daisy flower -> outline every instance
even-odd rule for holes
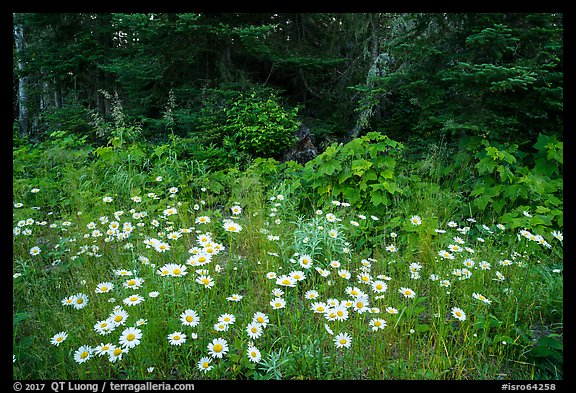
[[[143,285],[144,279],[136,277],[135,277],[133,278],[132,278],[123,283],[123,287],[125,288],[132,289],[137,289],[139,288]]]
[[[217,323],[213,325],[213,329],[217,332],[220,332],[229,330],[229,325],[223,322],[217,322]]]
[[[242,226],[232,221],[228,221],[223,224],[224,229],[228,232],[239,232],[243,230]]]
[[[438,252],[438,254],[439,256],[445,259],[450,259],[450,260],[454,259],[454,256],[445,250],[442,250]]]
[[[138,294],[134,294],[124,299],[123,302],[125,304],[128,306],[132,306],[140,304],[143,300],[144,302],[144,297]]]
[[[407,298],[413,298],[417,295],[416,294],[412,289],[403,287],[399,289],[399,292]]]
[[[314,302],[311,306],[311,310],[315,312],[316,313],[324,313],[328,309],[328,305],[326,303],[322,302]]]
[[[186,335],[180,332],[176,331],[177,332],[172,333],[167,336],[167,340],[168,339],[170,344],[173,345],[179,346],[184,343],[186,342]]]
[[[481,261],[479,264],[480,269],[483,270],[490,270],[491,268],[491,264],[489,262],[485,261]]]
[[[122,346],[126,348],[133,348],[140,344],[140,340],[142,337],[142,330],[137,328],[131,327],[124,329],[119,340],[119,341]]]
[[[211,361],[213,361],[208,357],[202,357],[198,362],[198,368],[199,370],[204,372],[205,373],[211,370],[214,367],[211,365]]]
[[[200,275],[196,280],[197,283],[204,285],[205,288],[212,288],[214,285],[214,281],[210,276],[204,275]]]
[[[105,344],[103,343],[101,343],[94,348],[94,353],[99,356],[109,355],[113,347],[113,344],[109,343]]]
[[[282,289],[278,288],[274,288],[271,292],[274,297],[282,297],[284,295],[284,291]]]
[[[222,358],[228,351],[229,350],[227,341],[225,339],[221,338],[216,338],[210,343],[209,343],[207,348],[210,355],[214,358]]]
[[[56,346],[59,346],[68,336],[69,335],[65,332],[63,331],[58,333],[51,338],[51,343]]]
[[[108,318],[108,319],[100,321],[97,322],[94,326],[94,330],[101,335],[106,335],[114,331],[117,325],[115,323],[112,318]]]
[[[308,255],[302,255],[301,257],[300,255],[299,262],[298,260],[300,266],[306,269],[309,269],[312,265],[312,258]]]
[[[247,333],[250,338],[253,339],[259,338],[262,334],[263,332],[263,328],[262,324],[253,321],[247,325],[246,330]]]
[[[279,285],[289,287],[295,287],[296,285],[297,280],[294,278],[288,275],[282,275],[276,279],[276,284]]]
[[[32,255],[35,256],[39,254],[41,251],[39,247],[35,246],[31,248],[29,252],[31,256]]]
[[[333,308],[333,310],[335,314],[335,319],[339,321],[343,321],[348,319],[349,315],[349,313],[347,309],[344,305],[341,304]]]
[[[74,295],[67,297],[63,299],[62,298],[61,304],[67,306],[72,306],[74,303],[74,299],[75,301]]]
[[[289,272],[291,273],[288,275],[297,281],[301,281],[305,279],[306,277],[304,272],[298,270],[296,271]]]
[[[340,268],[341,264],[339,261],[335,260],[334,260],[330,262],[330,265],[331,267],[336,269]]]
[[[121,360],[123,355],[129,351],[129,348],[125,347],[117,347],[113,345],[110,349],[109,356],[109,361],[113,363],[114,363],[119,360]]]
[[[247,354],[250,361],[256,363],[260,362],[261,358],[261,354],[259,350],[254,346],[250,346],[247,351]]]
[[[89,300],[86,294],[80,293],[79,293],[74,296],[74,303],[72,304],[75,309],[81,309],[83,308],[87,305]]]
[[[388,306],[390,307],[386,307],[386,312],[393,315],[396,314],[398,314],[398,310],[395,308]]]
[[[563,241],[563,236],[562,232],[556,231],[552,231],[551,233],[553,237],[560,241]]]
[[[371,287],[372,285],[372,290],[377,293],[381,293],[386,292],[387,288],[387,284],[383,281],[381,280],[377,280],[373,282],[372,281]]]
[[[390,252],[396,252],[397,250],[397,249],[394,245],[390,245],[386,247],[386,250]]]
[[[345,291],[346,293],[351,296],[356,297],[363,295],[364,295],[364,292],[360,289],[356,287],[350,287],[350,286],[345,289]]]
[[[461,321],[465,321],[466,319],[466,315],[463,310],[457,307],[453,307],[451,311],[452,315],[457,319]]]
[[[362,296],[355,297],[353,306],[354,310],[360,314],[369,311],[369,300],[367,295],[362,295]]]
[[[106,197],[102,197],[104,198],[102,199],[104,203],[111,203],[113,200],[113,198],[109,196],[104,196]]]
[[[229,314],[225,313],[227,314],[223,314],[218,317],[218,321],[224,323],[228,325],[234,324],[235,320],[236,322],[236,318],[233,314]]]
[[[319,297],[319,295],[318,291],[314,290],[308,290],[305,294],[305,298],[309,300],[311,300],[315,299]]]
[[[257,323],[261,325],[263,329],[264,328],[265,328],[269,322],[269,319],[267,315],[261,312],[256,312],[253,316],[252,321],[253,323]]]
[[[84,345],[80,347],[79,347],[74,354],[74,360],[78,363],[83,363],[87,361],[91,358],[93,353],[93,349],[89,346]]]
[[[485,303],[488,304],[492,303],[490,302],[492,301],[486,298],[486,297],[481,294],[477,293],[473,293],[472,296],[474,298],[480,300]]]
[[[286,303],[284,299],[279,297],[275,298],[276,299],[271,300],[269,304],[271,305],[273,309],[280,309],[284,308]]]
[[[269,272],[266,274],[266,278],[269,279],[275,279],[277,278],[277,274],[274,272]]]
[[[123,269],[119,269],[114,271],[114,275],[119,276],[131,276],[134,274],[131,271]]]
[[[231,207],[231,211],[233,215],[237,215],[241,213],[242,212],[242,208],[241,207],[236,205],[236,206]]]
[[[386,321],[380,318],[374,318],[370,320],[369,325],[370,326],[372,331],[376,331],[380,329],[383,329],[386,325],[387,327]]]
[[[120,326],[125,324],[126,320],[128,317],[128,313],[120,307],[116,308],[115,308],[111,314],[109,319],[116,325],[114,326]]]
[[[183,276],[187,274],[186,269],[187,271],[187,267],[185,265],[175,264],[169,264],[168,269],[169,267],[170,272],[170,276],[175,277],[179,277]]]
[[[348,280],[351,278],[351,274],[348,270],[342,269],[340,270],[338,270],[338,274],[340,277],[345,279]]]
[[[225,299],[227,299],[229,301],[239,302],[243,297],[242,295],[237,294],[233,294]]]
[[[198,224],[206,224],[211,222],[211,221],[210,217],[206,216],[200,216],[196,218],[195,223]]]
[[[326,214],[326,219],[330,222],[335,222],[337,219],[335,215],[331,213],[327,213],[329,214]]]
[[[416,215],[413,215],[410,220],[412,224],[416,226],[421,225],[421,221],[422,222],[420,217]]]
[[[347,333],[339,333],[333,338],[336,348],[341,348],[343,347],[350,348],[352,340],[352,337]]]
[[[322,277],[326,277],[330,275],[332,273],[328,270],[325,270],[319,267],[316,267],[315,269]]]

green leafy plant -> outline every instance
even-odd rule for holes
[[[247,96],[242,95],[226,111],[227,117],[225,127],[229,138],[225,143],[225,147],[257,157],[274,157],[293,143],[296,139],[294,134],[300,124],[297,118],[298,107],[288,111],[282,107],[277,96],[272,93],[267,99],[263,99],[253,93]]]
[[[378,132],[371,132],[366,135],[356,139],[344,145],[333,144],[320,155],[306,164],[303,174],[303,178],[319,198],[319,204],[327,202],[334,198],[340,198],[345,200],[355,207],[369,211],[387,206],[392,202],[390,196],[403,193],[402,189],[398,186],[395,179],[396,159],[404,149],[403,145]]]

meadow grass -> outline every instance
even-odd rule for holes
[[[13,251],[13,378],[19,379],[502,379],[562,378],[562,371],[555,363],[530,356],[537,340],[544,336],[561,339],[563,324],[562,237],[558,234],[544,238],[531,233],[528,224],[523,232],[459,215],[456,200],[437,187],[424,188],[377,217],[356,210],[344,201],[334,201],[309,212],[299,210],[286,185],[268,191],[254,178],[239,178],[226,205],[216,204],[208,188],[198,192],[154,175],[115,168],[103,173],[104,188],[94,176],[77,177],[74,187],[86,195],[60,211],[46,211],[42,188],[15,197]],[[109,319],[114,312],[127,313],[121,321]],[[381,225],[394,216],[397,228]],[[61,331],[67,337],[56,342]],[[193,312],[192,323],[185,320]]]

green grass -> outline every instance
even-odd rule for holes
[[[15,201],[24,205],[14,208],[13,269],[14,379],[448,379],[561,379],[563,319],[562,242],[548,235],[549,248],[494,223],[472,222],[459,212],[467,210],[455,191],[426,186],[399,200],[393,208],[374,218],[349,206],[332,204],[315,207],[323,213],[299,210],[297,198],[279,188],[265,189],[254,176],[238,177],[228,198],[187,188],[185,181],[154,180],[166,167],[150,173],[120,166],[98,173],[81,166],[63,176],[61,195],[75,195],[63,209],[53,211],[41,205],[56,197],[29,193],[36,179],[15,178]],[[120,347],[120,337],[127,326],[141,329],[141,341],[115,362],[95,354],[81,364],[73,359],[77,348],[109,343]],[[314,302],[349,301],[346,320],[331,320],[310,308]],[[129,314],[125,323],[106,335],[97,334],[93,325],[107,318],[117,305]],[[190,266],[191,250],[211,247],[198,239],[208,233],[212,236],[211,246],[222,246],[208,264]],[[250,338],[245,329],[259,311],[270,319],[259,338]],[[292,286],[280,286],[270,274],[279,276],[301,271],[306,277]],[[222,358],[211,357],[208,345],[218,338],[226,339],[229,350]],[[80,309],[60,304],[63,298],[82,293],[88,296],[88,305]],[[174,277],[157,274],[166,263],[185,266],[187,275]],[[194,327],[184,325],[179,317],[187,308],[197,312],[201,323]],[[214,330],[220,316],[232,313],[236,320],[224,331]],[[352,337],[350,347],[337,348],[333,337],[342,332]],[[457,244],[456,237],[462,239],[461,252],[450,251],[454,259],[442,259],[439,252]],[[188,337],[181,346],[170,345],[167,335],[179,331]],[[251,362],[246,352],[252,344],[260,350],[261,361]],[[227,218],[243,226],[240,232],[227,232],[223,226]],[[364,293],[369,304],[358,310],[354,307],[358,290]],[[148,245],[151,238],[171,245],[164,253]],[[196,280],[202,273],[213,278],[214,286],[208,289]],[[197,365],[202,357],[210,357],[212,369],[204,373]],[[144,279],[141,288],[123,287],[130,277]],[[94,292],[103,281],[115,285],[110,293]],[[129,307],[123,301],[136,293],[145,300]],[[313,267],[306,269],[297,262],[302,255],[310,255]],[[59,346],[49,340],[60,331],[69,335]],[[379,280],[387,285],[385,292],[375,292],[370,283]],[[385,321],[385,326],[373,332],[370,323],[375,317]],[[113,220],[119,223],[120,233],[105,234]],[[466,317],[461,321],[452,314],[454,306],[464,310]],[[280,296],[286,307],[275,310],[270,302]],[[199,216],[210,216],[210,224],[195,223]],[[131,277],[114,274],[119,268],[131,271]],[[422,217],[420,226],[409,222],[414,214]],[[318,291],[318,299],[306,299],[309,290]],[[164,210],[174,207],[179,213],[166,217]],[[484,295],[490,303],[473,298],[474,292]],[[242,213],[233,215],[231,207],[239,203]],[[239,302],[227,300],[233,293],[243,296]],[[400,291],[406,287],[415,293],[407,298]],[[467,277],[464,263],[468,259],[473,261]],[[131,223],[132,232],[121,231],[127,221]],[[93,236],[92,222],[102,235]],[[35,246],[41,249],[37,256],[29,252]],[[480,267],[481,260],[490,263],[490,269]],[[330,229],[338,229],[337,237],[329,236]],[[180,232],[178,239],[168,239],[173,232]],[[109,204],[102,201],[106,195],[114,198]],[[341,270],[349,271],[349,279],[340,275]],[[159,199],[147,197],[153,191]],[[177,194],[168,190],[177,185]]]

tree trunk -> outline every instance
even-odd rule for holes
[[[29,130],[28,97],[29,77],[24,75],[25,69],[25,63],[23,57],[23,53],[25,49],[25,41],[23,24],[17,20],[16,15],[15,14],[14,35],[18,72],[18,121],[20,128],[20,136],[23,137],[29,136],[30,128]]]
[[[370,57],[370,65],[368,69],[366,80],[366,87],[371,90],[374,86],[374,78],[378,73],[379,45],[379,39],[380,35],[378,27],[378,22],[379,14],[368,14],[368,22],[369,36],[367,44]],[[381,118],[381,109],[380,105],[375,105],[371,104],[369,108],[363,110],[360,114],[355,126],[349,135],[355,139],[366,126],[371,117]]]

